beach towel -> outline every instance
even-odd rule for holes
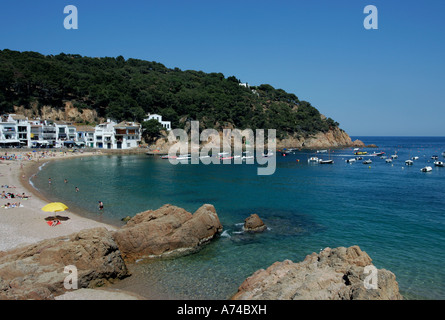
[[[51,221],[47,221],[47,224],[50,226],[56,226],[62,223],[58,220],[53,220]]]

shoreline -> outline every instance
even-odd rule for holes
[[[40,209],[50,202],[46,197],[36,190],[29,182],[30,177],[38,172],[40,166],[44,163],[49,161],[69,159],[74,157],[100,155],[95,152],[91,152],[79,154],[66,154],[58,152],[53,152],[50,157],[25,160],[0,160],[0,190],[18,195],[25,193],[29,199],[22,199],[18,197],[0,199],[0,252],[7,251],[37,243],[43,240],[65,236],[88,229],[99,227],[103,227],[110,231],[115,231],[118,227],[81,216],[73,210],[67,210],[57,214],[69,218],[58,225],[53,227],[46,223],[45,218],[53,214]],[[142,300],[146,299],[136,293],[107,287],[101,288],[71,291],[57,297],[56,300],[101,300],[105,299],[116,300]],[[9,154],[14,154],[22,158],[30,152],[5,150]],[[18,207],[10,208],[2,207],[8,203],[20,203]]]
[[[55,227],[49,227],[44,218],[51,215],[51,213],[42,211],[41,208],[50,202],[46,197],[37,190],[29,183],[29,179],[38,172],[38,168],[45,162],[56,160],[68,159],[79,156],[85,156],[98,155],[91,153],[76,155],[55,155],[49,158],[26,160],[0,160],[0,167],[1,168],[0,183],[1,187],[7,185],[11,188],[1,188],[2,191],[18,194],[24,193],[31,197],[26,200],[17,197],[10,199],[0,199],[1,205],[15,202],[20,203],[20,207],[6,209],[1,207],[0,222],[1,227],[0,240],[0,251],[7,251],[22,246],[34,243],[45,239],[68,235],[82,230],[97,227],[104,227],[109,230],[114,230],[118,227],[109,224],[103,223],[83,217],[70,209],[59,214],[70,218]],[[22,157],[29,152],[14,152],[15,155]]]

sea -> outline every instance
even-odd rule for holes
[[[393,271],[404,299],[421,300],[445,300],[445,167],[435,167],[433,155],[444,161],[445,137],[377,137],[351,137],[363,141],[366,145],[375,144],[378,148],[360,148],[368,154],[352,164],[345,161],[356,157],[353,148],[333,149],[326,153],[304,150],[277,153],[275,174],[266,176],[257,175],[258,164],[172,164],[159,156],[135,155],[110,155],[94,156],[42,163],[39,171],[30,181],[37,190],[52,201],[62,201],[74,212],[95,220],[119,226],[124,224],[121,219],[150,209],[155,210],[166,204],[177,205],[192,213],[205,203],[214,205],[223,227],[223,232],[198,252],[179,258],[137,262],[131,267],[133,275],[115,284],[117,288],[138,293],[150,299],[177,299],[216,300],[229,299],[245,279],[258,270],[267,268],[276,261],[290,260],[299,263],[308,255],[326,248],[347,247],[357,245],[371,257],[375,267]],[[242,232],[243,221],[253,213],[257,213],[267,226],[266,232],[253,234]],[[311,156],[334,160],[333,164],[308,163]],[[394,155],[399,156],[389,164],[383,157],[389,158]],[[421,172],[424,166],[432,166],[432,172]],[[98,201],[104,202],[104,210],[99,212]],[[404,161],[413,158],[413,165],[407,166]],[[384,152],[383,156],[374,156],[375,152]],[[369,158],[372,164],[362,164]]]

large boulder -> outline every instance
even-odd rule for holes
[[[243,227],[244,231],[251,232],[261,232],[267,229],[267,227],[262,220],[258,215],[259,214],[252,214],[247,218],[245,219]]]
[[[129,275],[127,268],[111,233],[106,228],[93,228],[76,233],[66,237],[60,237],[41,241],[35,244],[0,253],[0,299],[52,299],[56,296],[66,293],[65,280],[74,276],[72,265],[77,269],[77,288],[92,288],[102,285],[111,280],[124,278]],[[67,284],[74,285],[73,280],[69,280]],[[65,274],[65,267],[69,267]]]
[[[169,255],[172,256],[185,254],[196,250],[203,244],[209,241],[218,233],[222,231],[222,226],[216,213],[214,206],[206,204],[201,207],[193,214],[181,208],[168,204],[156,210],[149,210],[138,214],[128,221],[126,225],[122,227],[114,233],[114,238],[118,245],[125,260],[130,261],[134,261],[141,258],[149,258]]]
[[[318,254],[314,253],[307,256],[303,262],[295,263],[289,260],[272,264],[269,268],[259,270],[243,282],[232,299],[237,300],[348,300],[399,300],[403,299],[399,292],[398,284],[393,273],[384,269],[376,269],[372,264],[371,258],[357,246],[347,248],[341,247],[333,249],[327,248]],[[372,280],[374,274],[377,277]]]

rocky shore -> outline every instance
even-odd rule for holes
[[[128,221],[127,225],[117,230],[109,230],[101,227],[88,229],[66,236],[43,240],[33,244],[6,251],[0,252],[0,299],[54,299],[58,296],[82,288],[96,288],[126,277],[130,275],[126,264],[139,259],[186,254],[197,250],[212,239],[223,229],[213,206],[206,203],[193,214],[175,206],[167,205],[155,211],[150,210],[139,214]],[[71,277],[66,267],[74,268],[76,274],[75,289],[70,285],[66,287],[66,279]]]
[[[341,247],[332,249],[328,247],[319,253],[308,255],[303,262],[295,263],[289,260],[274,263],[266,269],[259,270],[243,282],[236,293],[231,299],[236,300],[403,300],[394,273],[384,269],[376,269],[372,264],[371,258],[357,246],[347,248]]]

